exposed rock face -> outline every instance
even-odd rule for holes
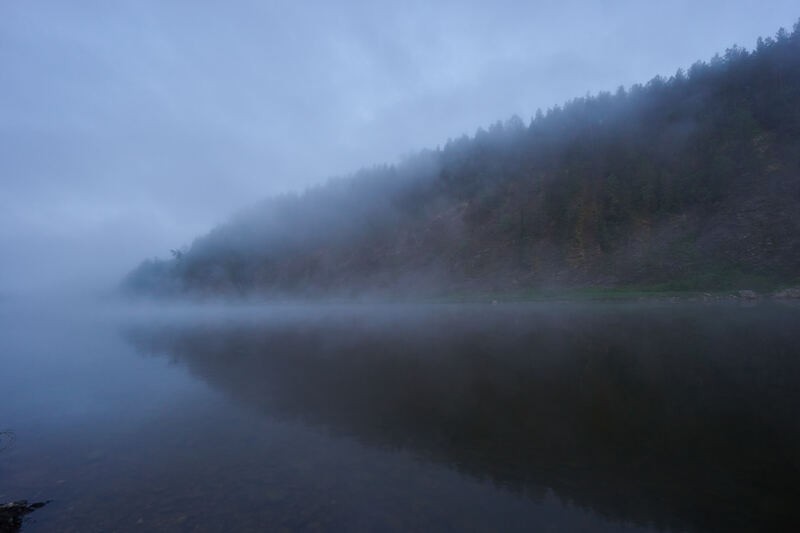
[[[800,287],[792,287],[794,288],[789,288],[781,290],[777,292],[772,295],[776,298],[785,299],[800,299]]]

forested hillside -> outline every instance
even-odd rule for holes
[[[792,33],[782,30],[750,51],[737,47],[667,77],[657,77],[642,85],[575,99],[535,116],[528,124],[517,116],[409,158],[401,163],[368,169],[300,193],[271,198],[241,213],[167,260],[146,260],[123,281],[126,289],[140,293],[260,294],[290,296],[349,295],[372,291],[390,294],[435,294],[480,290],[504,291],[538,287],[651,286],[692,289],[744,288],[795,283],[800,279],[800,22]]]

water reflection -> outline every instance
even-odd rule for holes
[[[400,449],[539,500],[551,489],[562,499],[619,521],[680,530],[715,531],[779,530],[799,522],[800,427],[795,410],[800,403],[800,314],[795,308],[710,306],[570,306],[552,306],[385,308],[332,308],[317,314],[286,313],[279,319],[212,320],[128,329],[125,336],[143,353],[165,355],[185,365],[192,373],[245,404],[272,417],[292,419],[381,448]]]

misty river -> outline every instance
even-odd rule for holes
[[[23,499],[50,502],[28,516],[21,531],[699,531],[780,531],[800,521],[800,306],[774,303],[577,303],[377,305],[341,304],[174,308],[62,305],[44,308],[6,302],[0,305],[0,462],[0,503]]]

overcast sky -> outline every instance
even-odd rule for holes
[[[64,284],[112,283],[146,256],[169,256],[168,249],[187,244],[244,205],[276,192],[293,190],[376,163],[388,162],[517,113],[527,121],[534,113],[574,97],[648,80],[722,51],[735,43],[752,49],[758,35],[772,35],[781,25],[790,29],[800,13],[798,1],[642,1],[420,2],[182,1],[178,0],[86,1],[0,0],[0,291]]]

